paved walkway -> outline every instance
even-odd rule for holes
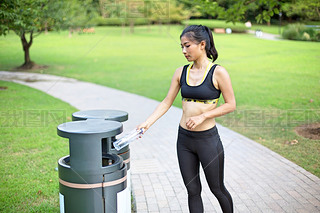
[[[253,34],[258,38],[269,40],[280,40],[281,38],[281,36],[277,34],[272,34],[261,31],[262,32],[258,33],[257,32],[253,30],[249,30],[247,31],[251,34]]]
[[[237,133],[219,125],[217,125],[225,148],[225,183],[233,197],[235,212],[246,213],[251,212],[255,213],[262,212],[286,212],[290,213],[297,212],[301,213],[320,212],[320,179],[279,155],[257,143]],[[179,172],[175,145],[178,125],[182,110],[173,106],[140,140],[131,145],[132,183],[137,213],[152,212],[188,212],[187,205],[187,194]],[[97,109],[115,109],[127,111],[130,119],[124,123],[124,131],[129,131],[146,118],[159,103],[153,100],[98,85],[49,75],[13,72],[0,72],[0,80],[13,81],[41,90],[74,106],[80,110]],[[215,197],[211,194],[201,170],[201,177],[203,185],[202,195],[206,213],[221,212]]]

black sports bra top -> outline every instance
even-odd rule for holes
[[[199,102],[207,104],[213,104],[217,102],[220,96],[221,92],[220,90],[216,89],[213,83],[212,78],[215,69],[217,65],[218,64],[215,64],[211,67],[209,71],[204,74],[204,79],[203,79],[201,84],[196,86],[191,86],[188,84],[188,80],[190,71],[190,69],[192,65],[188,65],[184,65],[180,80],[182,101],[186,101],[195,102]]]

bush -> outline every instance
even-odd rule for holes
[[[290,24],[285,27],[283,31],[282,36],[285,39],[293,40],[310,41],[320,41],[320,32],[315,30],[315,29],[308,27],[305,26],[301,24]]]
[[[90,24],[98,26],[122,26],[123,24],[126,25],[130,25],[131,20],[123,18],[108,18],[98,17],[94,19],[90,22]],[[135,18],[133,19],[132,19],[135,25],[147,25],[149,22],[149,20],[145,18]]]
[[[285,39],[294,40],[298,40],[299,36],[298,28],[294,26],[290,25],[289,25],[283,30],[282,37]]]
[[[232,30],[232,32],[238,33],[242,33],[247,32],[245,31],[249,29],[244,25],[244,23],[237,22],[234,24],[231,22],[227,22],[223,20],[217,20],[211,19],[213,20],[207,19],[190,19],[192,20],[188,20],[181,22],[185,25],[200,25],[198,24],[204,25],[210,28],[210,29],[219,28],[224,28],[222,29],[231,28]]]

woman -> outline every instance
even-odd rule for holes
[[[211,31],[208,27],[200,25],[191,25],[185,29],[180,36],[182,52],[188,61],[194,63],[177,68],[172,79],[170,88],[166,97],[157,107],[153,113],[143,123],[138,126],[138,129],[144,128],[144,132],[148,130],[171,106],[181,88],[183,114],[180,123],[178,134],[177,147],[177,151],[180,170],[188,193],[188,203],[190,212],[203,212],[203,205],[201,197],[201,185],[199,175],[199,166],[201,162],[210,189],[217,198],[224,213],[233,212],[233,206],[232,199],[223,182],[224,170],[224,153],[222,144],[216,127],[215,118],[231,112],[235,110],[236,104],[230,78],[225,68],[212,63],[217,59],[218,54],[215,48]],[[225,103],[217,107],[218,100],[222,92]],[[208,61],[212,58],[212,62]]]

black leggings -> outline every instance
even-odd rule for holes
[[[201,197],[201,186],[199,174],[199,164],[201,163],[203,169],[209,186],[211,191],[219,201],[221,208],[224,213],[233,213],[233,204],[231,196],[225,187],[223,182],[224,176],[224,153],[222,144],[216,126],[211,129],[204,131],[191,131],[184,129],[180,126],[179,128],[177,144],[177,150],[180,169],[184,183],[187,189],[189,210],[192,213],[203,213],[203,205]]]

